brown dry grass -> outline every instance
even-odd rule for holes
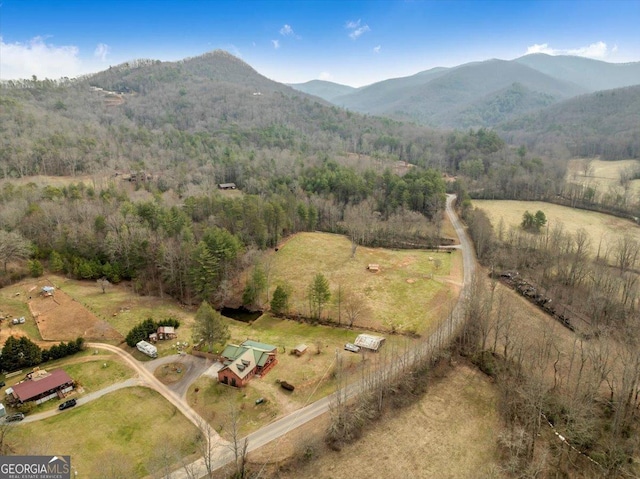
[[[71,340],[81,337],[90,340],[99,340],[103,341],[122,340],[123,336],[106,322],[98,318],[81,304],[69,296],[63,291],[57,289],[52,297],[44,297],[39,295],[40,288],[50,282],[41,280],[34,284],[35,288],[28,303],[30,311],[35,319],[42,338],[46,340]]]
[[[598,192],[605,193],[613,190],[623,192],[619,182],[620,178],[620,173],[626,169],[631,169],[638,168],[640,164],[637,160],[604,161],[595,159],[575,159],[568,162],[566,181],[570,183],[580,184],[596,188]],[[631,181],[631,190],[636,197],[640,194],[640,179]],[[585,176],[585,163],[589,163],[589,176]]]
[[[413,405],[390,414],[370,428],[360,440],[338,452],[327,451],[319,441],[313,441],[309,438],[326,427],[326,417],[287,435],[280,441],[259,450],[248,458],[256,469],[266,462],[271,465],[272,477],[287,479],[310,477],[321,479],[337,478],[366,479],[382,477],[389,479],[420,478],[476,478],[485,476],[498,462],[497,440],[500,424],[495,408],[497,394],[488,379],[476,370],[464,365],[459,365],[434,382],[427,394]],[[291,464],[278,474],[273,473],[274,465],[282,464],[288,455],[303,453],[308,446],[309,455],[317,458]]]
[[[547,217],[549,231],[559,224],[563,226],[564,231],[574,234],[580,228],[585,229],[591,238],[591,251],[595,257],[601,238],[603,247],[601,254],[607,249],[612,250],[620,238],[626,234],[640,236],[640,227],[631,221],[597,212],[576,209],[543,202],[537,202],[506,200],[474,200],[473,205],[487,212],[487,213],[496,232],[502,218],[506,232],[511,227],[517,227],[521,224],[523,215],[527,211],[534,213],[539,210],[543,211]]]

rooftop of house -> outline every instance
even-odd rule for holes
[[[64,370],[58,369],[52,371],[44,377],[40,377],[36,379],[30,379],[13,386],[13,393],[20,401],[24,402],[38,396],[51,390],[54,390],[68,383],[72,383],[73,380]]]
[[[259,367],[265,366],[270,354],[277,350],[278,347],[267,344],[249,340],[248,340],[239,345],[230,344],[226,346],[221,355],[229,361],[234,361],[238,358],[245,355],[246,351],[250,351],[254,358],[255,364]]]

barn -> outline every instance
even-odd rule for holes
[[[40,404],[56,397],[61,398],[65,397],[67,393],[73,390],[74,386],[74,381],[64,370],[59,369],[48,372],[41,370],[27,375],[27,379],[13,386],[12,390],[12,395],[14,400],[20,403],[35,401],[36,404]]]
[[[221,383],[236,387],[244,387],[255,376],[263,376],[277,364],[277,347],[267,344],[248,340],[239,345],[235,345],[231,344],[227,345],[221,355],[224,361],[224,365],[218,372],[218,379]]]

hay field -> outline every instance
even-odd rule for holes
[[[627,160],[613,161],[605,161],[594,159],[574,159],[569,161],[567,169],[566,181],[569,183],[575,183],[587,186],[596,187],[600,193],[606,193],[612,188],[622,191],[619,181],[620,179],[620,173],[626,169],[631,169],[640,168],[640,161],[631,159]],[[631,190],[637,199],[640,195],[640,179],[631,181]],[[584,176],[586,167],[588,175]]]
[[[306,316],[310,315],[307,294],[308,287],[317,273],[321,273],[328,279],[334,300],[339,286],[344,293],[359,295],[365,298],[369,309],[368,315],[357,321],[353,326],[386,330],[409,331],[420,333],[427,331],[438,321],[446,317],[457,296],[458,269],[454,267],[455,278],[452,274],[452,264],[461,253],[430,252],[418,250],[393,250],[378,248],[358,247],[355,258],[351,258],[351,241],[344,236],[324,233],[300,233],[290,238],[266,261],[270,263],[270,294],[280,282],[289,284],[293,289],[289,304],[291,313]],[[327,305],[325,314],[333,321],[337,321],[337,304]],[[375,274],[366,269],[369,264],[378,264],[381,270]]]
[[[501,219],[503,220],[506,232],[511,227],[518,227],[521,223],[525,210],[534,213],[539,210],[543,211],[547,217],[549,230],[553,230],[558,224],[562,224],[564,231],[572,233],[583,227],[589,234],[591,241],[591,251],[595,257],[601,238],[603,247],[601,256],[606,249],[613,250],[619,238],[627,234],[640,238],[640,227],[631,221],[605,214],[541,202],[518,201],[508,200],[473,200],[473,205],[486,211],[496,232]]]

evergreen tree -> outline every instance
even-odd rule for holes
[[[200,341],[210,350],[213,348],[214,344],[223,344],[230,336],[228,326],[218,311],[216,311],[204,300],[195,314],[195,322],[193,332],[193,341],[196,343]]]
[[[324,306],[329,300],[331,296],[328,279],[321,273],[317,273],[309,286],[308,295],[312,317],[318,321],[321,317]]]
[[[288,309],[289,294],[284,286],[278,285],[275,290],[272,298],[270,304],[271,310],[275,315],[286,313]]]
[[[42,264],[39,260],[35,259],[31,260],[28,260],[27,264],[30,272],[31,277],[39,277],[43,275],[44,271],[44,269]]]
[[[218,269],[218,262],[215,256],[210,252],[205,243],[201,240],[198,244],[192,256],[192,265],[190,271],[190,277],[193,289],[197,298],[203,301],[210,299],[215,291]]]
[[[56,251],[51,251],[49,258],[49,268],[52,272],[57,273],[63,271],[64,267],[64,263],[60,254]]]
[[[3,346],[2,353],[2,368],[8,371],[12,371],[37,365],[42,362],[42,351],[39,346],[26,337],[16,338],[10,335]]]
[[[263,269],[258,265],[254,268],[251,279],[248,282],[244,290],[242,299],[243,301],[243,305],[248,306],[257,303],[261,293],[265,290],[267,279]]]

